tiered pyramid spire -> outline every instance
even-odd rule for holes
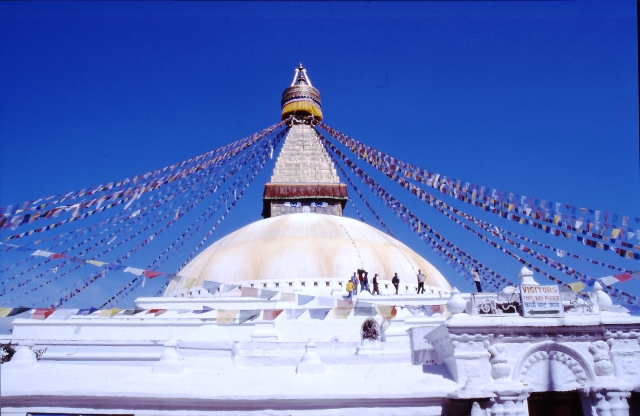
[[[314,121],[322,117],[320,110],[320,95],[317,89],[313,87],[304,67],[300,66],[296,69],[292,85],[283,92],[283,119],[293,115],[290,128],[275,166],[270,182],[265,184],[263,214],[265,218],[299,212],[309,212],[341,216],[347,197],[346,185],[341,183],[334,166],[326,151],[320,142],[312,125]]]

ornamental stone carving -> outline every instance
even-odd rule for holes
[[[532,353],[523,364],[520,374],[519,380],[533,389],[533,391],[556,391],[571,390],[585,385],[588,379],[587,374],[580,364],[572,357],[568,354],[557,350],[552,349],[550,350],[542,350]]]
[[[594,371],[597,376],[613,376],[613,366],[610,360],[609,353],[609,346],[605,341],[599,340],[592,343],[589,347],[589,352],[593,355],[594,363]]]
[[[495,380],[507,378],[510,373],[510,367],[507,362],[508,360],[506,352],[506,346],[501,344],[496,344],[494,345],[488,346],[487,350],[491,355],[490,362],[492,366],[491,369],[491,375]],[[485,340],[485,345],[489,344]]]

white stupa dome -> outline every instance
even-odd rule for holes
[[[358,269],[364,268],[369,274],[370,280],[377,272],[379,280],[390,280],[396,272],[401,281],[414,283],[419,269],[426,277],[425,284],[447,291],[451,291],[451,286],[440,272],[431,264],[401,242],[360,221],[338,216],[301,213],[269,218],[252,223],[222,238],[206,249],[189,263],[179,274],[182,278],[178,284],[172,283],[167,289],[165,296],[171,296],[185,289],[202,286],[204,281],[242,284],[249,281],[278,280],[326,279],[339,278],[346,280]]]

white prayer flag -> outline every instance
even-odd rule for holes
[[[240,288],[238,284],[222,284],[219,289],[220,293],[223,293],[228,292],[232,290]]]
[[[606,277],[599,278],[604,284],[609,286],[611,285],[619,282],[620,281],[613,276],[606,276]]]
[[[124,273],[125,272],[131,273],[137,276],[139,276],[143,274],[145,270],[144,269],[140,269],[129,267],[128,267],[124,269]]]
[[[36,250],[33,254],[32,252],[32,256],[36,256],[49,257],[53,255],[55,253],[40,250]]]

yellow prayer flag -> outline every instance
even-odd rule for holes
[[[216,321],[217,324],[222,325],[230,324],[234,322],[237,314],[239,310],[217,310]]]
[[[347,318],[353,310],[353,308],[333,308],[334,316],[335,319],[347,319]]]
[[[513,203],[512,203],[508,205],[508,211],[510,211],[514,210],[515,207]]]
[[[98,313],[99,316],[105,317],[109,317],[113,316],[118,313],[122,311],[122,309],[113,308],[113,309],[100,310]]]
[[[389,319],[395,317],[396,313],[396,308],[395,306],[387,305],[376,305],[376,309],[379,315],[384,319]]]
[[[561,218],[560,215],[554,215],[553,223],[554,225],[558,225],[559,222]]]
[[[13,309],[14,308],[0,308],[0,318],[5,318]]]
[[[576,282],[568,285],[575,293],[582,291],[586,286],[587,285],[581,282]]]
[[[617,238],[620,233],[621,230],[619,229],[613,229],[611,233],[611,238]]]
[[[294,293],[282,292],[281,293],[280,300],[283,301],[288,301],[295,302],[296,300],[296,296]]]
[[[96,266],[99,267],[103,266],[103,265],[107,263],[103,262],[102,262],[94,260],[88,260],[85,262]]]

